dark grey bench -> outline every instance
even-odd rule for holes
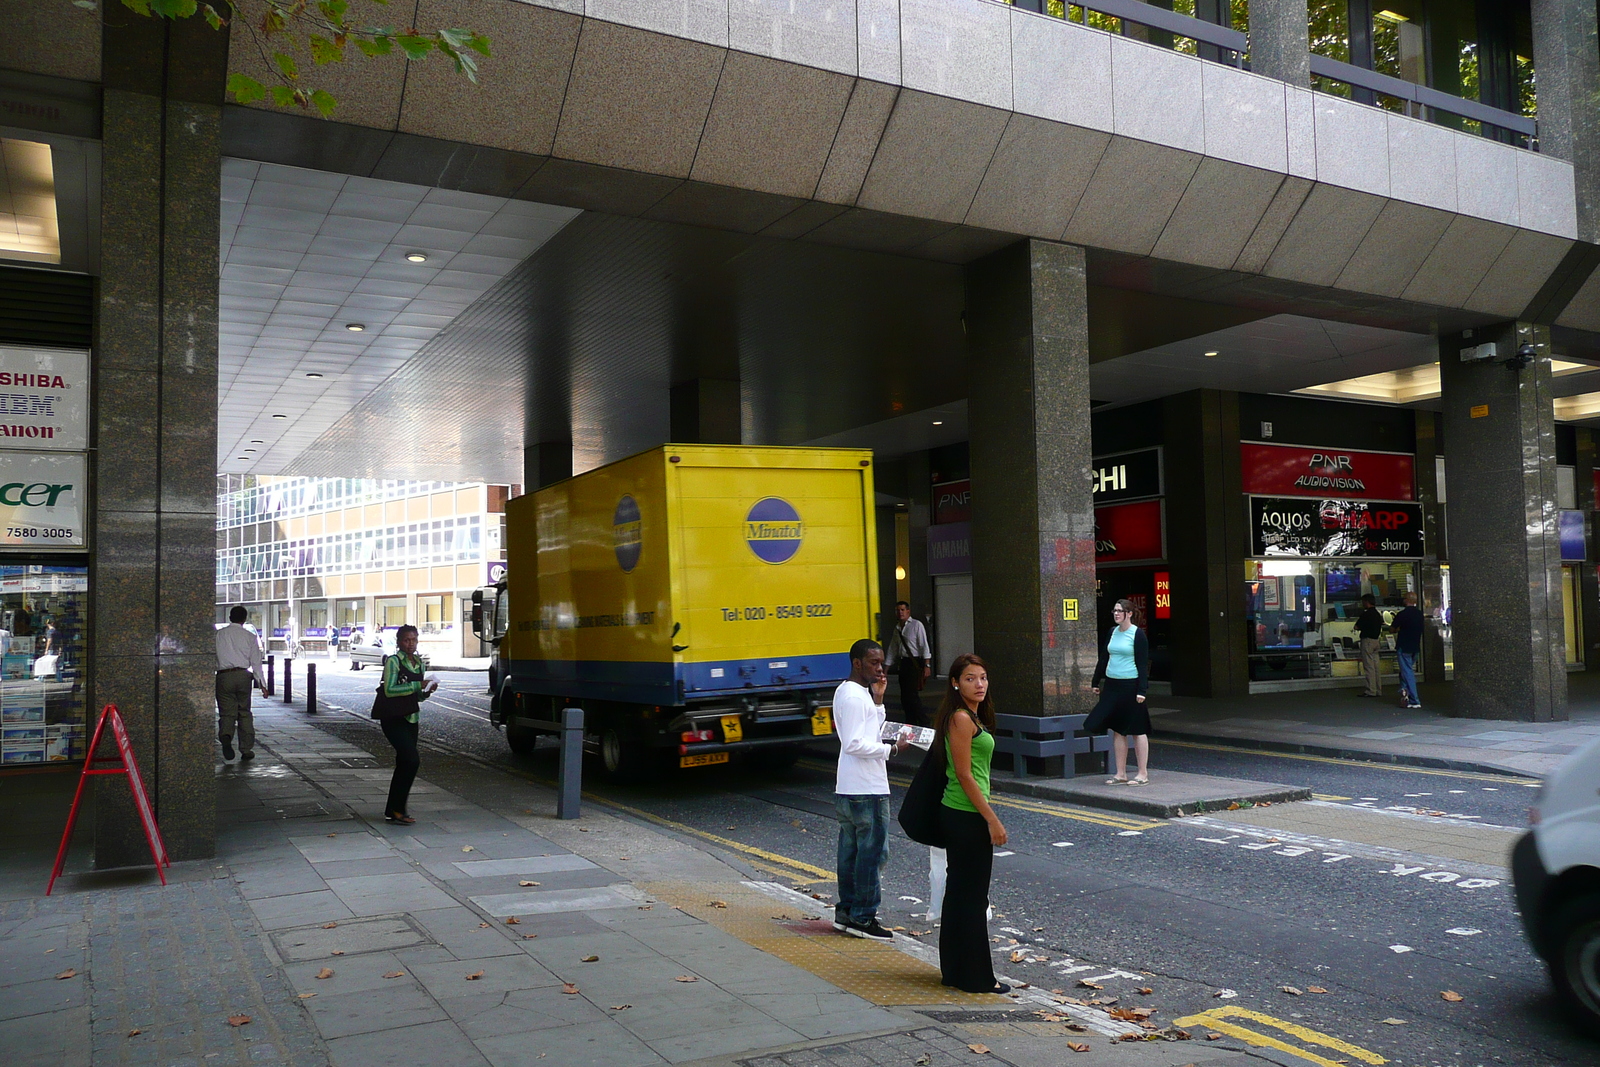
[[[1098,753],[1104,756],[1102,769],[1093,773],[1106,773],[1111,747],[1110,733],[1093,737],[1081,731],[1087,715],[1041,717],[1011,714],[996,714],[995,736],[997,752],[1010,754],[1013,758],[1014,776],[1020,778],[1028,777],[1027,758],[1063,758],[1063,777],[1076,777],[1076,755]]]

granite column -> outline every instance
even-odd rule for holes
[[[1253,72],[1304,88],[1310,85],[1309,17],[1307,0],[1251,0],[1249,7],[1250,63]]]
[[[528,493],[573,476],[573,454],[572,443],[567,440],[556,441],[544,441],[524,448],[524,483]]]
[[[1026,239],[966,267],[966,320],[970,350],[969,424],[974,505],[972,515],[975,648],[988,661],[996,699],[1007,712],[1045,716],[1078,713],[1090,707],[1089,687],[1096,658],[1094,519],[1090,484],[1091,456],[1085,251],[1075,246]]]
[[[1449,559],[1443,508],[1446,504],[1445,487],[1438,476],[1438,458],[1441,454],[1440,417],[1436,412],[1419,410],[1415,414],[1415,475],[1417,499],[1422,505],[1424,539],[1419,606],[1426,618],[1421,658],[1422,680],[1430,682],[1446,680],[1444,647],[1435,610],[1443,599],[1443,570],[1441,561]]]
[[[1569,161],[1574,165],[1579,237],[1588,243],[1600,239],[1600,102],[1600,51],[1597,47],[1597,12],[1594,0],[1531,0],[1531,21],[1534,56],[1538,77],[1539,152]]]
[[[170,21],[137,16],[116,4],[104,6],[102,257],[96,344],[97,382],[95,476],[98,492],[92,563],[92,698],[97,706],[115,703],[126,721],[169,853],[174,861],[213,855],[215,831],[214,581],[215,573],[218,264],[222,93],[226,70],[226,38],[197,19]],[[149,854],[124,781],[101,778],[96,785],[95,864],[102,868],[149,863]]]
[[[1509,322],[1439,337],[1444,437],[1447,444],[1455,712],[1466,717],[1540,722],[1566,719],[1567,700],[1552,391],[1547,329],[1529,324]],[[1525,366],[1516,365],[1522,345],[1535,357]],[[1466,348],[1488,357],[1461,360]]]

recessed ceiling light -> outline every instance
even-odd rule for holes
[[[426,262],[427,256],[424,252],[418,251],[407,252],[405,257],[409,262],[416,263],[421,263]]]
[[[311,379],[320,379],[324,377],[323,373],[315,372],[307,372],[304,377]]]
[[[248,457],[244,456],[240,456],[236,458],[241,461],[244,461],[248,459]]]
[[[244,450],[247,453],[253,453],[258,450],[254,448],[248,448]]]
[[[1220,353],[1216,350],[1204,351],[1204,356],[1208,358],[1212,357],[1216,357]]]
[[[363,332],[366,328],[364,323],[348,323],[345,327],[347,331],[354,332]]]
[[[285,414],[273,414],[272,417],[274,419],[286,419],[289,417]]]
[[[252,441],[251,439],[250,444],[263,444],[265,441],[257,439]]]

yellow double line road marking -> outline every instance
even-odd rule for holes
[[[1293,753],[1236,746],[1173,740],[1164,738],[1152,738],[1152,744],[1238,754],[1247,754],[1337,765],[1476,781],[1480,781],[1535,788],[1541,784],[1540,780],[1512,775],[1498,775],[1481,772],[1461,771],[1301,753]]]
[[[613,800],[584,793],[585,797],[658,825],[708,841],[722,847],[744,854],[765,869],[805,883],[835,880],[835,873],[796,859],[707,832]]]
[[[1227,1006],[1212,1009],[1174,1020],[1175,1025],[1183,1027],[1205,1026],[1243,1041],[1254,1047],[1275,1049],[1322,1067],[1341,1067],[1343,1061],[1332,1059],[1274,1036],[1228,1021],[1232,1019],[1244,1019],[1279,1031],[1307,1045],[1316,1046],[1375,1067],[1388,1062],[1384,1057],[1361,1047],[1303,1026],[1240,1007]]]

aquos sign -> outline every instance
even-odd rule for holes
[[[1251,496],[1249,500],[1251,527],[1251,555],[1264,557],[1416,559],[1423,556],[1422,505],[1413,502]]]
[[[79,548],[84,546],[87,458],[82,453],[32,454],[0,450],[0,547]]]

